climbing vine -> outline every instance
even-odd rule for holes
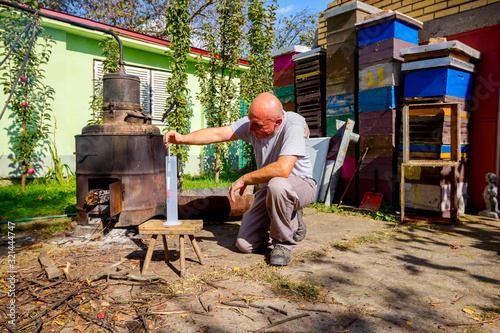
[[[167,53],[171,59],[170,69],[173,75],[167,80],[166,90],[169,96],[166,102],[167,110],[175,101],[179,102],[174,110],[166,115],[167,129],[173,129],[182,134],[188,133],[190,129],[190,120],[193,114],[192,107],[188,102],[189,90],[187,86],[188,80],[187,69],[188,71],[188,55],[190,51],[190,41],[191,33],[189,25],[189,0],[174,0],[167,9],[167,16],[166,33],[170,40],[170,49]],[[178,156],[182,166],[187,160],[189,147],[185,145],[170,145],[172,155]]]
[[[256,96],[263,92],[271,92],[273,87],[273,60],[271,56],[275,37],[274,28],[275,14],[278,7],[276,0],[273,1],[270,5],[266,5],[264,0],[249,0],[248,11],[249,26],[248,37],[249,54],[247,58],[249,64],[249,68],[246,72],[242,74],[242,96],[244,104],[249,105]],[[252,169],[256,169],[256,165],[252,145],[244,141],[242,149],[243,156],[246,161],[246,167]]]
[[[119,63],[119,45],[115,38],[110,36],[107,36],[97,44],[102,50],[102,56],[104,57],[103,64],[103,74],[114,73],[118,72],[120,66]],[[102,124],[103,120],[102,112],[103,98],[103,81],[102,77],[97,79],[93,79],[94,83],[94,91],[91,97],[90,105],[91,119],[87,123],[87,125],[98,124]],[[119,32],[114,31],[116,35]]]
[[[2,113],[7,110],[11,111],[10,117],[13,121],[13,125],[8,128],[11,148],[14,154],[12,161],[20,164],[22,179],[22,191],[25,192],[25,186],[28,175],[34,172],[32,165],[36,150],[44,143],[50,130],[51,110],[50,102],[54,95],[54,89],[48,85],[44,83],[45,76],[43,67],[48,63],[51,53],[51,48],[54,42],[52,38],[44,33],[38,15],[8,7],[0,7],[0,40],[2,52],[0,58],[6,60],[0,69],[3,73],[1,83],[4,93],[8,98],[8,103]],[[39,1],[11,1],[25,5],[32,9],[38,9]],[[19,40],[15,43],[19,35]],[[12,48],[12,53],[8,54]]]
[[[208,62],[199,61],[196,67],[200,86],[200,91],[197,96],[202,105],[208,127],[221,127],[229,125],[240,117],[239,89],[237,81],[243,38],[242,28],[245,22],[245,17],[242,12],[243,6],[242,0],[221,0],[217,5],[218,22],[214,25],[203,25],[203,36],[208,54]],[[231,143],[215,143],[214,163],[215,177],[217,182]]]

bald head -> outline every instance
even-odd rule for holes
[[[258,139],[264,139],[277,132],[283,121],[283,111],[281,103],[275,96],[269,93],[262,93],[255,98],[250,106],[248,116],[250,124],[249,125],[249,130],[254,133],[255,137]]]
[[[274,120],[281,117],[282,113],[282,105],[277,97],[270,93],[261,93],[254,99],[250,106],[249,111],[249,115],[251,114],[260,118],[265,118],[269,119]]]

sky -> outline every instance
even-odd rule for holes
[[[277,13],[278,15],[283,14],[287,16],[308,7],[310,11],[318,13],[327,9],[327,4],[335,0],[304,0],[300,1],[296,0],[278,0],[279,7]]]

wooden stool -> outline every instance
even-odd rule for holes
[[[168,263],[170,259],[167,242],[166,235],[179,235],[180,269],[180,276],[184,278],[186,265],[185,258],[185,235],[189,236],[192,245],[198,257],[200,263],[203,265],[204,261],[197,243],[194,236],[195,233],[203,229],[203,220],[183,220],[181,224],[176,226],[163,226],[164,220],[152,219],[138,226],[139,234],[148,235],[152,235],[149,245],[142,270],[142,273],[146,272],[150,264],[156,241],[158,235],[162,235],[163,243],[165,254],[165,261]]]

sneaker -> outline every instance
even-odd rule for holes
[[[302,209],[297,211],[298,228],[297,229],[294,233],[293,235],[293,239],[297,242],[299,242],[303,240],[305,238],[306,234],[306,226],[303,220],[303,211]]]
[[[270,254],[270,265],[279,266],[286,266],[290,264],[292,260],[292,256],[291,251],[280,245],[276,245]]]

